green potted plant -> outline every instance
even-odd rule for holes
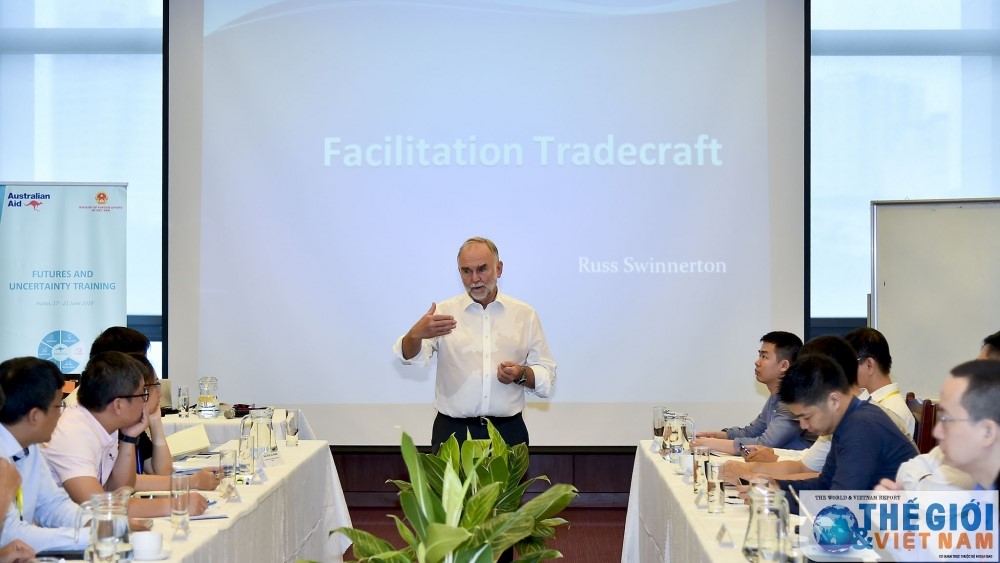
[[[408,546],[398,550],[388,542],[364,531],[352,528],[338,528],[332,531],[344,534],[352,540],[355,558],[360,562],[425,563],[490,563],[511,546],[516,547],[520,562],[534,562],[563,557],[558,551],[546,548],[546,541],[555,536],[555,528],[568,522],[556,516],[577,496],[576,488],[567,484],[554,484],[536,497],[522,504],[522,498],[527,488],[536,481],[549,479],[543,475],[522,481],[528,467],[528,448],[522,443],[509,448],[492,424],[488,423],[489,439],[464,441],[460,448],[454,436],[444,443],[436,454],[418,453],[409,435],[403,433],[401,449],[411,481],[391,480],[398,488],[405,521],[393,515],[398,533]]]

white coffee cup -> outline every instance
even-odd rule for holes
[[[148,557],[157,555],[161,553],[163,537],[161,532],[151,531],[138,531],[131,534],[130,539],[133,552],[136,557]]]

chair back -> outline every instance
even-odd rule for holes
[[[937,422],[938,414],[938,407],[937,403],[929,399],[921,400],[917,399],[914,392],[908,392],[906,395],[906,403],[914,417],[915,421],[914,440],[920,453],[927,453],[937,445],[937,441],[933,435],[933,429]]]

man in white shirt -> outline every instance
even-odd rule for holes
[[[80,534],[80,540],[76,538],[75,528],[79,507],[55,482],[39,451],[38,444],[49,440],[56,426],[63,408],[62,388],[65,380],[59,369],[54,363],[33,357],[22,357],[0,362],[0,385],[7,398],[0,412],[0,455],[12,461],[21,476],[21,487],[17,500],[7,508],[0,538],[0,545],[20,539],[37,551],[83,549],[87,543],[87,533]]]
[[[873,328],[863,327],[848,333],[844,339],[856,350],[858,366],[857,373],[858,385],[871,395],[871,402],[891,412],[906,424],[906,433],[913,437],[916,422],[897,384],[893,382],[890,375],[892,359],[887,341],[882,333]]]
[[[82,375],[78,396],[79,404],[67,409],[59,421],[50,441],[41,449],[54,477],[64,487],[71,498],[79,504],[90,499],[91,495],[117,489],[123,486],[136,487],[136,447],[138,436],[148,425],[147,403],[150,391],[144,384],[142,368],[136,360],[121,352],[102,352],[90,359]],[[132,517],[154,517],[170,515],[169,498],[131,499],[128,514]],[[190,515],[200,515],[207,507],[207,500],[199,493],[190,493]]]
[[[435,407],[438,412],[432,431],[432,445],[435,450],[453,433],[461,443],[468,432],[475,438],[487,438],[486,419],[490,419],[508,444],[528,443],[528,432],[521,415],[525,402],[525,392],[548,398],[555,384],[556,368],[537,313],[527,304],[499,292],[497,283],[503,268],[496,245],[488,239],[477,237],[468,239],[461,247],[457,258],[459,272],[466,292],[432,306],[394,346],[394,354],[405,364],[429,364],[432,356],[437,357]]]
[[[934,436],[939,442],[938,449],[943,456],[942,463],[935,463],[928,453],[919,457],[934,472],[943,467],[953,468],[966,475],[969,479],[958,479],[953,476],[946,488],[954,488],[959,485],[976,490],[995,490],[1000,473],[1000,360],[986,359],[967,362],[953,368],[942,387],[940,401],[938,405],[939,417],[934,429]],[[919,482],[914,486],[910,474],[897,474],[896,481],[885,479],[880,482],[878,490],[925,489]],[[941,475],[930,475],[939,479]]]

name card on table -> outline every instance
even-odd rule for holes
[[[264,467],[273,467],[283,465],[283,461],[278,451],[268,451],[263,454],[262,458]]]

